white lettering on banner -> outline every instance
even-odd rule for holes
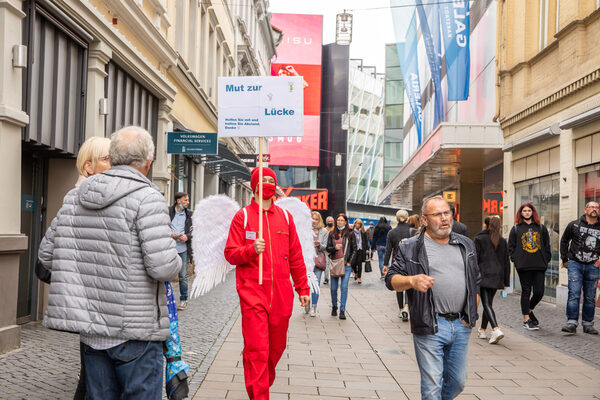
[[[465,23],[461,21],[467,18],[468,16],[464,11],[465,4],[463,0],[454,0],[453,4],[454,10],[454,22],[456,26],[456,41],[459,47],[465,47],[467,43],[467,39],[466,35],[461,33],[461,32],[465,31],[466,27]],[[463,8],[462,12],[457,8]]]
[[[289,44],[300,45],[300,44],[307,45],[311,45],[313,40],[312,38],[293,36],[295,37],[288,37],[283,39]]]
[[[410,84],[412,88],[411,92],[415,102],[418,108],[418,119],[421,123],[422,121],[422,112],[419,81],[417,74],[411,72],[410,77]]]

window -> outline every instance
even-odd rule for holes
[[[209,28],[208,43],[209,52],[208,56],[207,69],[208,70],[207,83],[208,94],[211,99],[213,97],[214,83],[215,79],[216,51],[216,45],[215,30],[211,25]]]
[[[548,0],[539,0],[540,17],[539,22],[539,51],[543,50],[548,44]]]
[[[197,44],[198,18],[198,4],[197,0],[189,0],[189,11],[188,16],[189,20],[188,27],[188,35],[186,35],[188,39],[187,47],[188,47],[186,60],[191,71],[196,71],[197,49]]]
[[[186,0],[177,0],[176,6],[175,35],[175,50],[184,57],[185,48],[186,36],[186,23],[185,19],[186,11]]]

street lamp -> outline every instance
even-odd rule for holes
[[[353,18],[352,14],[348,13],[344,9],[344,12],[336,15],[336,44],[341,45],[349,45],[352,41],[352,22]]]

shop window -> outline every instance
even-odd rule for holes
[[[548,230],[549,234],[552,253],[552,257],[549,267],[546,271],[545,290],[545,295],[551,298],[556,298],[556,287],[558,283],[559,259],[559,242],[561,233],[559,230],[559,175],[553,175],[535,179],[515,184],[515,205],[513,213],[525,202],[531,202],[536,208],[542,222]],[[520,284],[518,281],[518,275],[514,273],[515,279],[515,288],[520,290]]]

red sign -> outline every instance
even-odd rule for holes
[[[483,205],[483,211],[485,214],[498,215],[503,215],[503,192],[490,192],[484,194]]]
[[[309,189],[289,187],[287,188],[281,188],[286,196],[291,197],[295,197],[299,199],[303,202],[312,210],[328,210],[328,189]]]
[[[263,154],[262,157],[262,161],[267,163],[271,162],[271,159],[270,154]],[[256,158],[257,164],[259,161],[259,155],[257,155]]]
[[[274,13],[271,19],[272,25],[283,31],[283,40],[277,47],[277,56],[271,62],[271,76],[302,76],[304,80],[304,137],[269,137],[269,151],[271,155],[271,164],[286,166],[319,166],[319,160],[321,81],[322,33],[322,15],[286,14]]]

